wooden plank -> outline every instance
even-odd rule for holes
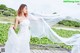
[[[45,46],[46,47],[42,46],[37,46],[39,45],[36,46],[34,45],[30,47],[31,51],[31,53],[70,53],[68,51],[62,48],[54,48],[56,47],[52,48]],[[4,50],[5,50],[4,46],[0,46],[0,53],[5,53]],[[46,48],[46,49],[45,50],[45,48]]]

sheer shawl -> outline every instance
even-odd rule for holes
[[[80,38],[80,34],[73,34],[72,37],[66,38],[60,37],[60,35],[59,35],[54,31],[51,29],[52,27],[53,26],[59,22],[65,19],[67,19],[67,17],[65,16],[55,16],[51,15],[53,16],[49,15],[50,16],[46,15],[43,15],[32,13],[29,15],[31,16],[30,19],[31,22],[30,27],[31,35],[32,37],[36,37],[40,38],[45,37],[45,36],[53,42],[59,43],[63,43],[67,45],[73,45],[73,47],[71,53],[80,53],[80,40],[79,42]]]

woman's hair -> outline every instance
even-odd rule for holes
[[[25,4],[21,4],[18,10],[18,16],[21,16],[22,14],[22,12],[25,6],[27,7],[27,5]],[[28,13],[29,12],[25,13],[24,12],[24,16],[27,17]]]

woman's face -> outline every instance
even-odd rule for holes
[[[27,13],[27,8],[26,5],[23,9],[23,13]]]

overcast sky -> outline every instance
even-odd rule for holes
[[[20,5],[20,4],[24,3],[28,5],[28,11],[31,12],[37,13],[41,13],[45,14],[43,13],[48,14],[52,14],[53,12],[57,12],[59,14],[73,17],[73,18],[77,17],[75,18],[80,18],[80,5],[78,5],[75,3],[64,3],[63,0],[0,0],[0,4],[5,4],[6,6],[17,10]]]

